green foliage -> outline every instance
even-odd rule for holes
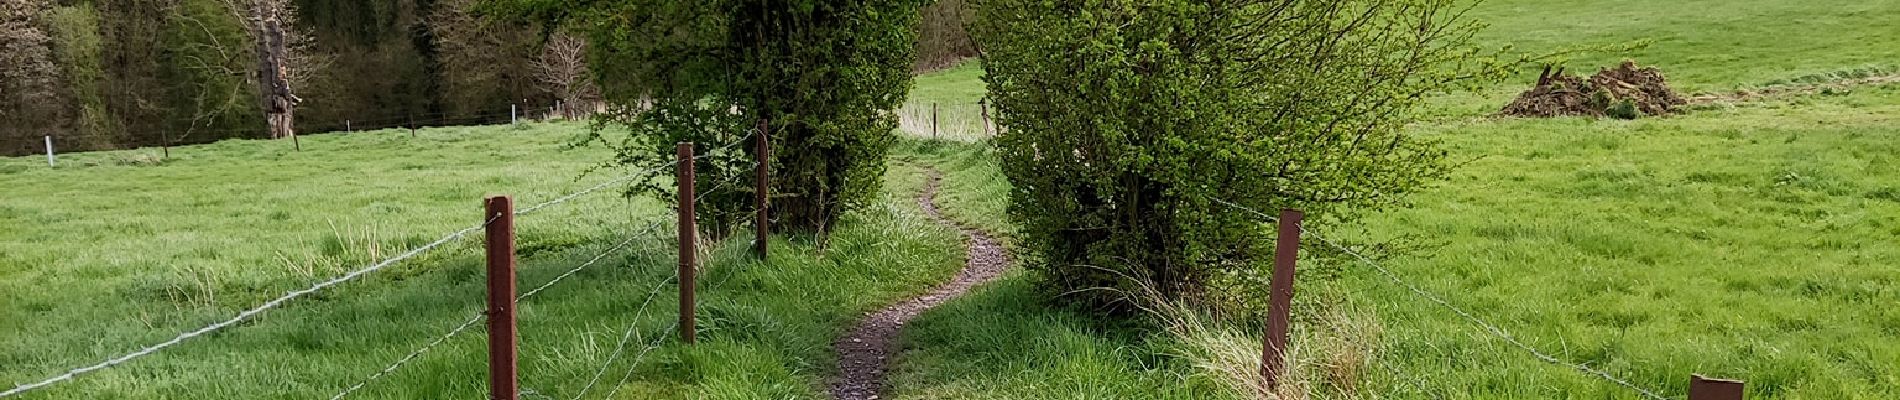
[[[35,147],[32,140],[42,135],[55,134],[68,128],[66,111],[56,105],[63,101],[60,87],[60,69],[55,65],[54,42],[42,17],[52,8],[50,4],[26,1],[0,2],[0,127],[0,131],[15,140],[0,140],[0,154],[30,151]]]
[[[1590,106],[1597,109],[1607,109],[1613,105],[1614,99],[1612,94],[1607,90],[1597,90],[1590,93],[1589,107]]]
[[[1223,393],[1203,376],[1210,371],[1183,361],[1181,341],[1143,328],[1145,324],[1131,324],[1052,306],[1030,275],[1017,270],[926,313],[905,326],[906,352],[891,376],[889,399],[1241,399],[1237,394]],[[901,140],[894,151],[891,177],[922,177],[926,167],[943,173],[936,199],[938,210],[960,225],[992,232],[1008,246],[1017,236],[1016,224],[1007,215],[1011,185],[998,166],[995,149],[987,144],[941,141]],[[893,180],[894,192],[917,191],[921,184]]]
[[[1147,281],[1166,298],[1245,307],[1267,280],[1263,268],[1273,241],[1259,216],[1223,206],[1222,200],[1257,210],[1302,209],[1315,226],[1353,220],[1366,212],[1402,205],[1405,195],[1441,177],[1446,171],[1443,151],[1399,131],[1420,97],[1498,76],[1517,63],[1498,62],[1470,46],[1469,37],[1479,26],[1459,18],[1460,8],[1451,0],[1357,1],[1277,1],[1209,4],[1187,0],[1149,2],[982,0],[974,33],[985,51],[986,80],[1006,133],[997,138],[1004,172],[1013,184],[1011,214],[1022,221],[1025,245],[1050,288],[1088,304],[1108,307]]]
[[[700,143],[702,150],[735,141],[763,119],[771,122],[774,226],[793,231],[826,232],[847,209],[863,205],[877,192],[896,121],[886,110],[894,109],[905,97],[913,58],[920,0],[831,1],[726,0],[685,2],[653,0],[585,1],[494,0],[490,11],[570,27],[588,37],[590,62],[607,100],[621,110],[610,119],[631,128],[632,135],[622,138],[595,137],[619,150],[614,164],[646,167],[672,162],[677,141]],[[738,146],[739,151],[721,153],[699,163],[700,187],[748,186],[734,182],[747,174],[753,146]],[[709,193],[699,216],[715,237],[724,236],[743,214],[751,193],[737,190]],[[670,184],[657,176],[638,186],[638,192],[670,198]]]
[[[250,41],[246,25],[230,15],[227,6],[220,0],[184,0],[174,8],[160,39],[166,57],[161,59],[158,72],[164,88],[165,108],[173,111],[165,115],[163,129],[175,133],[174,139],[197,142],[247,136],[247,132],[263,132],[246,128],[263,127],[263,115],[259,110],[256,87],[247,80],[254,61],[245,50]]]
[[[78,113],[74,132],[83,140],[92,142],[87,148],[109,148],[115,146],[111,141],[122,141],[122,130],[106,110],[104,94],[105,71],[102,62],[103,42],[99,32],[100,16],[91,4],[83,3],[77,5],[56,7],[47,17],[56,44],[56,56],[75,100]]]
[[[1632,99],[1625,98],[1615,102],[1605,109],[1605,114],[1615,119],[1628,120],[1633,120],[1639,118],[1642,114],[1635,105]]]

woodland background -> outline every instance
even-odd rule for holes
[[[60,152],[206,143],[229,138],[268,138],[253,70],[257,51],[242,9],[259,1],[283,1],[289,10],[292,86],[303,103],[295,110],[298,134],[400,126],[414,122],[429,125],[469,125],[508,121],[510,104],[544,109],[573,94],[543,78],[564,36],[558,27],[492,22],[474,13],[477,0],[0,0],[0,156],[43,152],[42,136],[54,136]],[[943,0],[926,7],[917,70],[924,71],[952,66],[977,52],[961,26],[970,13],[962,0]]]

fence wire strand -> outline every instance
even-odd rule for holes
[[[483,319],[483,314],[478,312],[462,323],[440,335],[430,342],[414,350],[359,382],[330,397],[331,400],[338,400],[392,373],[450,339],[463,333]],[[597,263],[609,255],[619,252],[638,239],[656,230],[660,223],[656,222],[644,229],[598,254],[589,260],[553,278],[532,290],[518,296],[516,302],[524,301],[557,284],[567,278]]]
[[[139,350],[86,366],[72,369],[55,376],[31,383],[21,384],[0,393],[0,398],[9,397],[72,379],[81,375],[113,367],[154,353],[194,338],[229,327],[287,303],[292,300],[353,280],[429,251],[484,228],[496,218],[491,218],[481,223],[455,231],[432,242],[416,247],[397,256],[377,262],[368,266],[305,288],[292,291],[224,320],[190,331],[182,333],[169,340],[144,347]],[[556,205],[562,204],[613,185],[643,176],[673,166],[669,164],[658,166],[629,174],[516,211],[514,215],[526,215]],[[744,143],[755,133],[750,133],[716,150],[725,150]],[[691,158],[695,160],[713,156],[713,151]],[[378,377],[387,372],[380,372],[371,376]],[[564,279],[574,271],[557,278]],[[538,293],[545,286],[530,292]],[[458,330],[466,330],[466,323]]]
[[[474,326],[483,320],[483,315],[479,312],[430,342],[415,350],[362,380],[346,388],[340,392],[330,397],[330,400],[339,400],[360,389],[392,373],[436,347]]]
[[[0,397],[12,396],[60,382],[72,379],[76,376],[115,366],[153,353],[193,338],[234,325],[292,300],[385,268],[396,263],[413,257],[482,229],[496,219],[492,218],[482,223],[456,231],[439,239],[396,256],[332,279],[321,282],[306,288],[292,291],[258,306],[244,311],[231,318],[191,331],[180,334],[169,340],[145,347],[137,351],[88,366],[70,370],[65,373],[37,382],[20,385],[1,393]]]
[[[629,323],[627,329],[621,336],[609,358],[601,365],[584,386],[572,399],[579,400],[594,387],[598,384],[599,380],[626,349],[626,345],[636,334],[639,322],[661,289],[669,282],[676,281],[679,277],[677,268],[672,276],[662,280],[649,291],[647,297],[637,309],[635,315]],[[638,359],[636,358],[630,368],[637,365]]]
[[[1635,391],[1652,400],[1667,400],[1667,398],[1603,371],[1581,364],[1564,361],[1526,344],[1517,339],[1502,328],[1488,322],[1445,300],[1441,297],[1404,280],[1376,261],[1350,248],[1327,239],[1301,226],[1300,231],[1302,235],[1346,253],[1372,268],[1383,277],[1416,295],[1453,312],[1470,322],[1483,328],[1491,334],[1545,362],[1572,368]],[[1248,212],[1264,218],[1270,222],[1278,222],[1277,217],[1218,198],[1209,198],[1214,201],[1236,209]]]
[[[620,379],[616,383],[603,398],[610,399],[618,392],[633,375],[637,371],[637,367],[641,359],[652,350],[659,347],[661,341],[673,333],[679,326],[678,321],[674,321],[669,327],[658,334],[629,362],[627,373]]]

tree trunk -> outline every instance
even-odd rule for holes
[[[289,73],[287,63],[288,54],[284,30],[275,10],[266,10],[271,6],[266,2],[257,2],[252,7],[252,17],[258,21],[257,31],[258,79],[262,101],[262,107],[266,117],[270,138],[275,139],[289,138],[295,135],[294,126],[294,109],[300,101],[292,92],[288,80]]]

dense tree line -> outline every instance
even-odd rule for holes
[[[570,37],[533,24],[499,23],[472,13],[476,0],[0,0],[0,156],[38,153],[42,136],[54,135],[62,151],[203,143],[229,138],[270,138],[259,100],[254,25],[244,9],[258,2],[286,2],[290,9],[291,84],[300,100],[295,116],[296,131],[308,133],[342,130],[347,120],[357,129],[401,125],[413,118],[424,123],[471,124],[506,120],[509,104],[545,105],[599,97],[591,76],[573,74],[579,44]],[[944,67],[976,53],[961,26],[969,14],[962,0],[948,0],[923,8],[923,33],[918,40],[918,70]]]
[[[53,135],[64,151],[198,143],[222,139],[268,137],[254,77],[256,51],[244,9],[252,0],[0,0],[0,107],[0,153],[19,154],[38,152],[42,135]],[[471,0],[292,0],[293,84],[303,101],[297,110],[297,131],[310,132],[340,130],[347,119],[359,128],[405,124],[408,119],[472,123],[506,120],[509,103],[550,104],[554,96],[536,80],[535,69],[547,33],[535,26],[495,23],[470,15]]]

